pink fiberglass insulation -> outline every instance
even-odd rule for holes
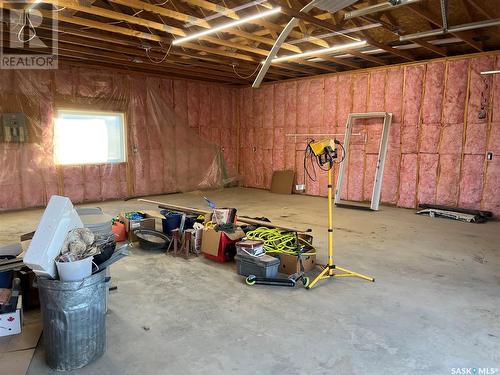
[[[493,103],[492,108],[490,109],[492,113],[491,116],[492,121],[496,122],[500,122],[500,75],[497,74],[492,77],[493,83],[492,87]],[[496,56],[495,69],[500,71],[500,56]]]
[[[261,129],[255,134],[257,134],[258,146],[259,147],[263,149],[273,149],[274,147],[273,137],[274,129],[270,129],[264,128],[265,129]]]
[[[348,115],[352,112],[352,75],[340,75],[338,78],[337,89],[338,97],[337,120],[338,126],[344,126],[347,122]]]
[[[273,165],[273,171],[284,170],[285,168],[284,150],[282,149],[273,149],[272,152],[273,161],[272,167]]]
[[[163,172],[164,168],[163,166],[164,162],[163,153],[161,149],[150,149],[149,152],[149,168],[150,184],[149,188],[151,189],[150,194],[159,194],[164,191],[166,191],[163,186]]]
[[[483,185],[483,175],[484,155],[464,155],[460,185],[460,189],[459,206],[467,208],[480,209]]]
[[[435,124],[441,122],[443,96],[445,83],[445,72],[446,66],[444,62],[435,62],[427,64],[425,79],[424,91],[422,107],[422,123],[427,124]]]
[[[419,157],[418,186],[418,190],[417,203],[420,204],[424,203],[429,204],[434,204],[435,200],[437,183],[437,174],[439,159],[439,154],[420,154]]]
[[[376,171],[376,167],[378,158],[378,154],[367,154],[365,161],[365,171],[363,189],[363,201],[370,201],[372,196],[375,175]]]
[[[324,79],[313,79],[310,82],[308,97],[309,99],[308,107],[309,105],[309,111],[308,126],[311,127],[321,127],[323,124],[323,116],[324,84]]]
[[[200,102],[201,104],[200,97],[200,84],[195,82],[188,82],[187,91],[187,96],[188,118],[188,123],[189,127],[194,128],[199,128],[200,120]]]
[[[22,192],[23,202],[25,206],[30,207],[42,206],[46,201],[43,187],[44,185],[44,181],[42,173],[43,163],[43,156],[36,144],[23,144],[21,150],[21,164],[23,167],[21,170]]]
[[[199,119],[200,135],[207,131],[210,127],[210,106],[211,106],[209,89],[207,85],[201,84],[200,87],[200,91],[199,95],[200,99],[200,112]]]
[[[397,202],[397,198],[399,179],[400,165],[401,153],[399,148],[389,148],[387,152],[384,169],[384,174],[382,183],[381,194],[381,201],[385,203],[389,203],[393,204]]]
[[[376,123],[374,122],[366,126],[366,137],[365,152],[368,154],[378,154],[380,146],[383,125],[380,120]]]
[[[55,85],[56,93],[59,95],[69,96],[73,95],[73,90],[74,82],[73,84],[74,73],[72,67],[61,67],[55,75]]]
[[[294,139],[290,137],[286,137],[286,133],[288,130],[284,128],[280,127],[275,127],[274,130],[274,135],[273,148],[276,149],[281,150],[289,146],[288,142],[290,142]]]
[[[222,116],[221,127],[225,127],[226,128],[231,126],[232,124],[232,115],[233,111],[232,104],[232,100],[231,89],[223,87],[222,90],[221,104],[222,106]]]
[[[273,169],[273,163],[272,165],[273,157],[273,150],[271,149],[265,149],[261,151],[262,159],[259,165],[257,166],[264,172],[263,176],[263,180],[261,185],[260,187],[268,189],[270,188]]]
[[[337,77],[329,77],[325,79],[324,86],[324,124],[326,132],[333,132],[337,125]]]
[[[403,105],[403,119],[401,133],[401,137],[402,153],[416,153],[418,148],[418,131],[420,119],[420,113],[422,94],[423,89],[422,84],[426,66],[419,65],[405,68],[405,81]]]
[[[314,98],[309,98],[309,89],[310,81],[299,81],[297,84],[297,133],[308,133],[309,107],[309,100],[314,100]]]
[[[367,112],[385,112],[385,92],[386,70],[370,73],[370,89],[368,94]],[[367,127],[368,135],[369,138],[372,131],[372,139],[373,137],[373,132],[378,133],[382,131],[382,119],[372,119],[367,121],[370,126]],[[373,144],[369,146],[367,144],[367,152],[373,152]]]
[[[469,124],[474,123],[488,123],[488,117],[490,93],[493,80],[493,76],[489,75],[481,75],[481,71],[489,71],[494,69],[494,57],[485,56],[472,60],[470,67],[470,78],[467,113],[467,121]]]
[[[112,93],[113,89],[113,85],[112,76],[108,74],[82,68],[83,69],[78,69],[78,83],[77,92],[79,96],[91,98],[102,97],[109,97]]]
[[[118,164],[107,164],[101,166],[101,191],[102,199],[106,200],[121,198],[125,196],[121,190],[120,178],[119,174],[120,172],[120,168]]]
[[[402,207],[412,208],[415,207],[416,188],[417,174],[417,154],[403,154],[401,160],[400,174],[399,197],[397,204]]]
[[[285,134],[292,134],[297,132],[296,124],[297,118],[297,82],[291,82],[289,83],[284,83],[285,87],[285,111],[284,115],[285,127]],[[295,147],[295,138],[285,136],[285,149],[284,156],[286,169],[295,170],[297,175],[295,156],[296,156]]]
[[[252,116],[253,118],[250,126],[254,128],[261,128],[263,125],[263,111],[264,107],[263,100],[264,100],[263,95],[264,91],[262,89],[252,90],[253,104]]]
[[[487,163],[485,184],[483,194],[482,209],[488,210],[493,212],[496,217],[500,217],[500,196],[499,192],[500,180],[500,163],[498,160],[494,160]]]
[[[464,154],[483,154],[486,152],[487,134],[488,123],[468,123],[466,130],[466,139],[464,147]]]
[[[353,97],[352,112],[358,113],[361,112],[366,112],[367,105],[368,83],[368,74],[360,74],[354,76],[353,81]]]
[[[419,152],[428,153],[437,153],[438,151],[441,132],[442,128],[440,124],[423,124],[420,128],[420,137]]]
[[[260,149],[257,149],[257,151],[254,156],[255,158],[255,162],[254,166],[256,178],[255,179],[255,183],[256,187],[261,188],[265,188],[265,177],[268,172],[269,169],[266,170],[265,168],[269,168],[269,166],[265,166],[264,163],[264,150]]]
[[[274,94],[274,127],[282,128],[285,127],[285,102],[286,88],[285,84],[276,84]]]
[[[460,174],[460,155],[446,154],[440,156],[438,181],[436,197],[436,204],[442,205],[455,206],[458,199],[458,194]]]
[[[441,154],[460,154],[462,149],[464,124],[462,123],[455,124],[448,124],[443,126],[441,136],[440,146],[440,150],[439,150]]]
[[[216,86],[209,86],[210,104],[210,126],[212,129],[216,128],[220,128],[222,124],[222,110],[220,102],[221,94],[222,96],[221,88]],[[213,138],[212,141],[213,143]]]
[[[401,114],[402,116],[403,80],[403,68],[391,68],[387,70],[387,74],[385,90],[385,111],[393,113],[393,117],[392,119],[393,123],[401,123],[402,119]]]
[[[100,167],[97,165],[88,165],[84,167],[84,177],[85,181],[84,186],[84,201],[97,201],[101,200],[101,195],[100,172]]]
[[[227,87],[176,80],[163,79],[136,73],[127,74],[62,65],[57,72],[1,72],[0,77],[3,84],[9,82],[2,95],[8,95],[10,88],[19,95],[14,102],[11,97],[0,101],[0,108],[5,112],[21,112],[27,114],[31,141],[24,145],[0,145],[3,167],[0,176],[0,187],[8,187],[9,194],[0,194],[0,209],[15,209],[45,205],[52,194],[64,194],[70,197],[74,203],[120,198],[128,194],[145,195],[178,190],[178,186],[196,188],[207,168],[190,156],[187,161],[189,174],[177,171],[175,161],[180,154],[195,150],[191,155],[197,155],[201,145],[201,155],[205,155],[210,164],[218,147],[196,137],[199,127],[203,125],[209,130],[208,136],[220,144],[222,130],[231,136],[224,138],[228,159],[234,165],[237,158],[236,89]],[[53,118],[60,103],[69,108],[83,107],[100,111],[126,112],[126,122],[129,148],[127,157],[129,164],[113,164],[55,167],[53,155]],[[129,170],[132,190],[128,191],[127,170]],[[212,101],[217,99],[222,104],[218,107],[212,105]],[[181,179],[190,182],[179,185]],[[212,186],[215,180],[204,186]],[[168,156],[169,163],[163,163]],[[188,90],[193,94],[188,97]]]
[[[274,85],[267,85],[261,89],[263,97],[263,122],[262,126],[265,128],[273,128],[274,112]]]
[[[490,133],[488,145],[488,151],[490,151],[497,155],[497,158],[500,153],[500,122],[492,122],[490,125]]]
[[[448,62],[448,80],[447,78],[443,107],[443,124],[455,124],[464,122],[465,105],[465,101],[467,93],[467,78],[468,74],[469,60],[453,60]]]
[[[363,146],[353,145],[350,148],[348,163],[349,172],[348,177],[346,181],[348,186],[347,199],[354,201],[361,201],[363,197],[363,185],[364,163],[364,155]]]

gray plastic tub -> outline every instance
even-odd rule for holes
[[[237,270],[238,274],[245,276],[253,275],[259,277],[263,277],[272,278],[277,276],[280,260],[268,255],[264,255],[257,257],[245,254],[237,254],[235,257],[237,266]]]
[[[61,371],[66,371],[81,368],[102,356],[106,349],[106,293],[105,272],[100,272],[81,281],[66,282],[42,278],[38,278],[41,309],[43,318],[43,332],[46,362],[51,368]]]

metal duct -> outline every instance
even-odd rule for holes
[[[481,28],[490,27],[500,25],[500,18],[488,20],[459,25],[450,27],[447,31],[443,29],[431,30],[422,32],[400,36],[399,41],[406,41],[433,36],[446,34],[447,33],[452,33],[470,30]]]
[[[344,18],[346,20],[358,17],[365,15],[374,13],[386,10],[393,9],[406,5],[413,4],[422,0],[400,0],[393,5],[393,3],[389,1],[385,3],[378,4],[360,9],[354,10],[349,12],[345,14]]]
[[[440,0],[441,11],[442,19],[442,26],[444,30],[448,30],[449,25],[448,24],[448,0]]]
[[[299,23],[299,19],[294,17],[288,22],[288,23],[279,35],[261,68],[252,86],[254,88],[258,88],[262,82],[270,66],[272,61],[290,33]],[[331,12],[335,12],[358,1],[359,0],[312,0],[299,11],[305,13],[309,12],[312,8],[317,7],[321,9],[330,11]]]
[[[328,0],[320,0],[316,2],[315,7],[316,7],[322,10],[332,12],[336,12],[340,10],[357,2],[359,0],[340,0],[336,1]]]

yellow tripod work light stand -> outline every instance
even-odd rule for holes
[[[333,190],[332,178],[333,160],[337,157],[336,144],[342,145],[336,140],[327,139],[321,141],[309,143],[310,152],[316,157],[319,165],[328,165],[328,248],[328,261],[319,275],[309,284],[308,289],[313,288],[318,282],[318,281],[335,277],[356,277],[373,282],[376,280],[373,278],[335,265],[333,257],[333,208],[332,204]],[[341,273],[335,273],[336,269]]]

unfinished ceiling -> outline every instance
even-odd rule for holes
[[[402,41],[405,35],[441,29],[444,21],[452,31],[454,26],[485,21],[495,21],[500,15],[500,2],[484,0],[411,0],[405,5],[384,7],[359,15],[352,11],[390,2],[380,0],[358,1],[341,1],[342,4],[353,4],[333,14],[323,9],[333,9],[335,1],[320,1],[309,13],[300,13],[300,9],[307,5],[307,0],[260,1],[151,0],[37,0],[21,7],[35,7],[43,15],[43,22],[34,28],[30,23],[18,33],[29,33],[31,28],[41,40],[58,39],[57,52],[60,60],[152,72],[173,76],[241,85],[250,84],[283,28],[292,17],[299,18],[298,26],[292,31],[278,53],[278,57],[286,56],[363,40],[368,43],[362,47],[272,64],[264,81],[272,81],[442,57],[467,53],[495,50],[500,47],[500,29],[498,25],[436,35]],[[173,40],[279,7],[280,12],[189,41],[172,45]],[[19,3],[2,1],[0,6],[3,10],[2,19],[4,23],[12,23],[11,10],[20,7]],[[442,2],[448,2],[448,18],[443,20],[441,9]],[[14,31],[3,27],[4,41]],[[2,45],[4,52],[13,52],[10,45]],[[53,21],[56,17],[59,28],[54,33]],[[22,48],[27,52],[43,52],[36,49]]]

